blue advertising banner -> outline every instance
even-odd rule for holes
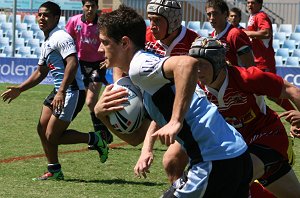
[[[280,67],[276,66],[277,74],[292,84],[293,84],[300,88],[300,67],[290,67],[280,66]]]
[[[38,59],[26,58],[0,58],[0,83],[7,83],[18,84],[26,80],[32,73],[36,68],[37,67]],[[49,75],[42,81],[41,85],[42,84],[53,84],[53,80],[49,73]],[[112,70],[108,69],[106,74],[106,78],[109,83],[113,82],[112,74]]]

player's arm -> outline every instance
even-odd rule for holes
[[[52,104],[54,109],[63,107],[64,106],[65,94],[66,90],[67,90],[69,85],[73,82],[74,79],[79,65],[78,66],[78,62],[76,54],[71,54],[64,59],[66,63],[64,75],[63,79],[59,88],[52,102]]]
[[[136,176],[141,177],[142,175],[145,179],[147,177],[146,173],[150,173],[150,171],[149,170],[154,158],[153,150],[156,139],[157,138],[152,137],[152,134],[159,129],[159,127],[156,123],[155,121],[152,121],[147,131],[144,141],[140,156],[134,168],[134,172]]]
[[[247,67],[254,66],[255,64],[254,59],[253,52],[250,46],[243,46],[243,48],[239,49],[237,53],[241,62],[242,65],[239,66]]]
[[[254,31],[244,30],[244,31],[250,38],[255,39],[267,39],[271,37],[272,33],[271,29],[267,28],[268,29],[257,30],[259,31]]]
[[[285,98],[290,99],[297,108],[299,111],[300,109],[300,89],[294,85],[285,80],[282,81],[284,82],[283,85],[282,90],[280,96],[280,98]]]
[[[96,105],[95,106],[94,111],[97,118],[101,120],[106,127],[113,133],[121,139],[133,146],[136,146],[142,143],[145,137],[145,135],[149,126],[150,122],[148,119],[144,119],[144,120],[141,126],[133,132],[133,136],[132,134],[122,134],[114,129],[112,125],[110,124],[108,116],[110,113],[124,109],[122,103],[128,101],[127,96],[128,94],[126,89],[122,88],[116,90],[112,90],[113,86],[113,84],[107,86],[106,87],[102,93]]]
[[[35,71],[33,72],[29,78],[19,85],[17,86],[8,86],[7,88],[8,90],[1,94],[1,98],[2,97],[4,102],[8,100],[8,104],[9,103],[16,98],[23,92],[39,84],[47,75],[49,71],[48,67],[39,65]]]
[[[183,121],[192,99],[193,94],[197,83],[197,73],[198,63],[197,59],[187,56],[172,56],[165,61],[163,65],[163,70],[166,78],[173,78],[175,83],[176,90],[171,119],[166,125],[153,134],[153,136],[158,136],[163,144],[169,145],[175,142],[175,138],[178,133],[182,127]]]

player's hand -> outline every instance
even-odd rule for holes
[[[291,111],[284,112],[279,115],[280,118],[285,117],[285,120],[288,122],[293,126],[300,129],[300,112],[296,110],[289,110]]]
[[[121,88],[116,90],[112,90],[113,86],[113,84],[109,85],[107,85],[97,103],[95,106],[94,110],[96,117],[104,117],[108,115],[112,112],[119,111],[125,108],[121,104],[128,101],[128,97],[127,99],[128,94],[127,90],[125,88]]]
[[[7,88],[8,90],[1,94],[1,96],[4,102],[8,101],[8,103],[9,103],[16,98],[21,94],[20,88],[19,88],[15,86],[8,86]]]
[[[143,178],[147,178],[147,173],[151,173],[150,172],[149,170],[154,158],[153,153],[151,152],[146,151],[142,152],[134,168],[134,172],[136,176],[140,178],[142,176]]]
[[[53,100],[51,104],[52,104],[53,110],[58,113],[61,113],[64,107],[65,100],[66,94],[65,92],[58,91],[55,95]]]
[[[291,136],[296,138],[300,138],[300,128],[297,127],[292,125],[290,128],[290,134]]]
[[[152,133],[152,137],[155,137],[160,139],[161,143],[166,145],[167,146],[174,143],[177,135],[181,129],[182,127],[182,123],[175,121],[171,121],[168,123],[160,129],[153,134]]]

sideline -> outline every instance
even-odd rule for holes
[[[37,154],[35,155],[21,156],[13,157],[5,159],[0,160],[0,164],[3,163],[10,163],[18,161],[22,161],[30,159],[35,159],[45,157],[45,155],[43,154]],[[74,153],[90,151],[86,148],[82,149],[74,150],[71,150],[59,152],[59,154],[65,154]],[[120,142],[122,143],[115,144],[111,144],[110,143],[109,148],[113,149],[114,148],[118,148],[122,146],[129,145],[125,142]]]

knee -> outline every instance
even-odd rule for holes
[[[45,137],[46,135],[46,139],[49,143],[53,144],[58,145],[58,140],[57,135],[56,137],[53,133],[49,132],[46,132]]]

